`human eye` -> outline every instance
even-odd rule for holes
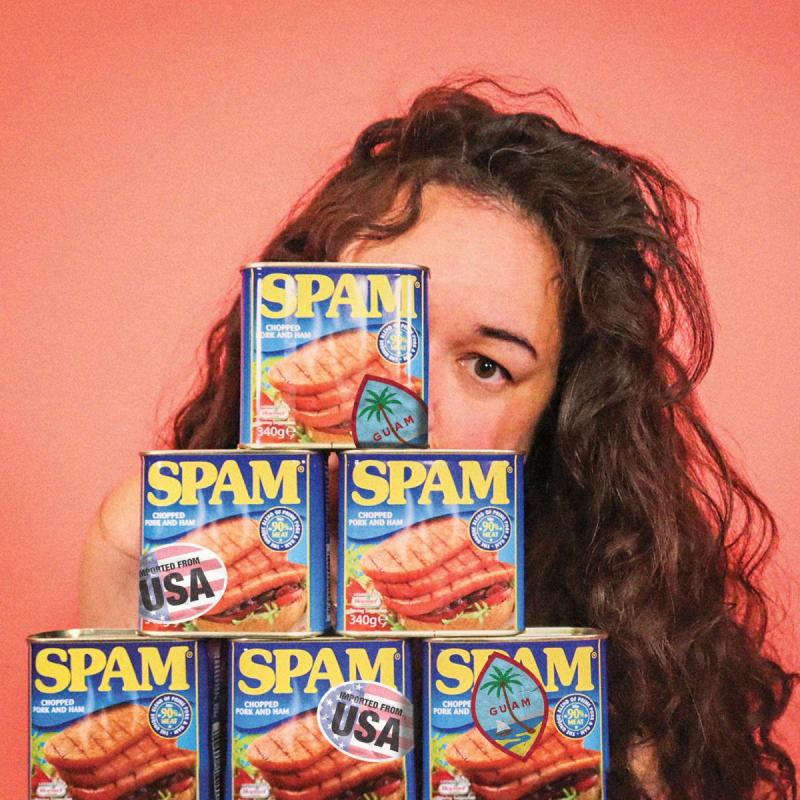
[[[468,372],[469,376],[486,388],[495,390],[503,388],[506,384],[513,383],[513,378],[509,371],[498,362],[488,357],[478,354],[470,354],[460,360],[461,366]]]

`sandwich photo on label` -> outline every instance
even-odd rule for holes
[[[370,578],[388,610],[394,614],[402,627],[409,630],[447,629],[484,630],[512,629],[515,607],[514,566],[499,561],[496,552],[479,548],[471,540],[467,520],[453,516],[443,516],[415,524],[395,533],[370,550],[361,560],[361,570]]]
[[[154,733],[149,724],[147,708],[137,704],[123,704],[98,711],[75,722],[48,740],[43,754],[67,785],[69,798],[81,800],[195,800],[195,777],[196,752],[178,748],[175,740],[162,738]]]
[[[271,788],[271,796],[278,800],[331,800],[335,798],[343,800],[403,800],[405,796],[404,759],[392,759],[374,762],[356,759],[337,749],[330,743],[319,728],[314,710],[287,720],[251,743],[247,751],[248,761],[258,769]]]
[[[245,517],[234,517],[205,526],[186,537],[183,542],[204,547],[216,553],[224,562],[227,572],[227,585],[223,595],[210,612],[193,621],[199,631],[289,631],[301,620],[307,607],[307,569],[305,565],[290,562],[286,552],[278,552],[270,549],[261,540],[257,520]]]
[[[564,737],[557,730],[552,720],[548,720],[543,736],[527,758],[521,760],[502,751],[483,736],[476,727],[449,743],[445,753],[446,761],[469,780],[472,793],[481,800],[583,800],[599,800],[603,797],[600,773],[601,755],[598,751],[585,749],[581,740]]]
[[[360,328],[329,335],[305,344],[270,368],[266,379],[278,391],[280,399],[286,403],[295,422],[303,426],[315,442],[344,442],[352,439],[351,424],[353,406],[358,390],[365,375],[381,379],[388,379],[419,393],[404,366],[387,362],[379,354],[376,334]]]

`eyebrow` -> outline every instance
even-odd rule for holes
[[[477,327],[477,332],[482,336],[516,344],[527,350],[534,358],[538,360],[538,352],[531,342],[526,338],[505,329],[489,326],[481,325]]]

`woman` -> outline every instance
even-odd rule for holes
[[[686,196],[672,180],[644,159],[564,130],[544,113],[501,113],[485,96],[503,90],[489,81],[441,86],[420,94],[405,117],[380,120],[362,132],[352,151],[265,248],[261,260],[343,260],[423,263],[431,268],[431,446],[526,448],[528,624],[596,626],[610,632],[610,723],[613,764],[609,796],[691,798],[796,797],[795,770],[788,756],[772,739],[772,725],[785,709],[796,677],[763,653],[766,603],[755,579],[774,539],[774,518],[734,469],[704,422],[694,389],[708,368],[713,340],[704,287],[693,255]],[[85,623],[132,623],[136,598],[119,598],[120,587],[134,586],[138,532],[138,485],[135,478],[114,491],[105,502],[87,542],[83,570]],[[174,418],[173,443],[176,448],[235,447],[238,433],[240,319],[238,302],[210,333],[203,385]]]

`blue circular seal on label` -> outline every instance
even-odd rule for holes
[[[554,711],[554,720],[559,731],[564,735],[572,739],[585,738],[593,729],[596,722],[596,707],[591,698],[581,694],[571,694],[563,697],[557,704]]]
[[[511,533],[511,520],[506,512],[496,507],[488,507],[478,510],[472,517],[469,524],[470,535],[474,544],[480,548],[489,551],[496,551],[501,549],[509,540]]]
[[[192,710],[188,701],[181,694],[167,693],[158,696],[152,700],[149,707],[148,714],[150,726],[157,735],[163,738],[173,739],[182,735],[188,728],[192,719]]]
[[[380,330],[378,334],[378,349],[381,356],[391,363],[401,364],[410,362],[417,353],[419,345],[419,338],[417,332],[407,320],[400,320],[387,323]]]
[[[284,507],[275,507],[264,513],[259,521],[259,529],[260,537],[265,546],[274,551],[288,551],[298,543],[303,533],[303,524],[301,518],[294,510]]]

